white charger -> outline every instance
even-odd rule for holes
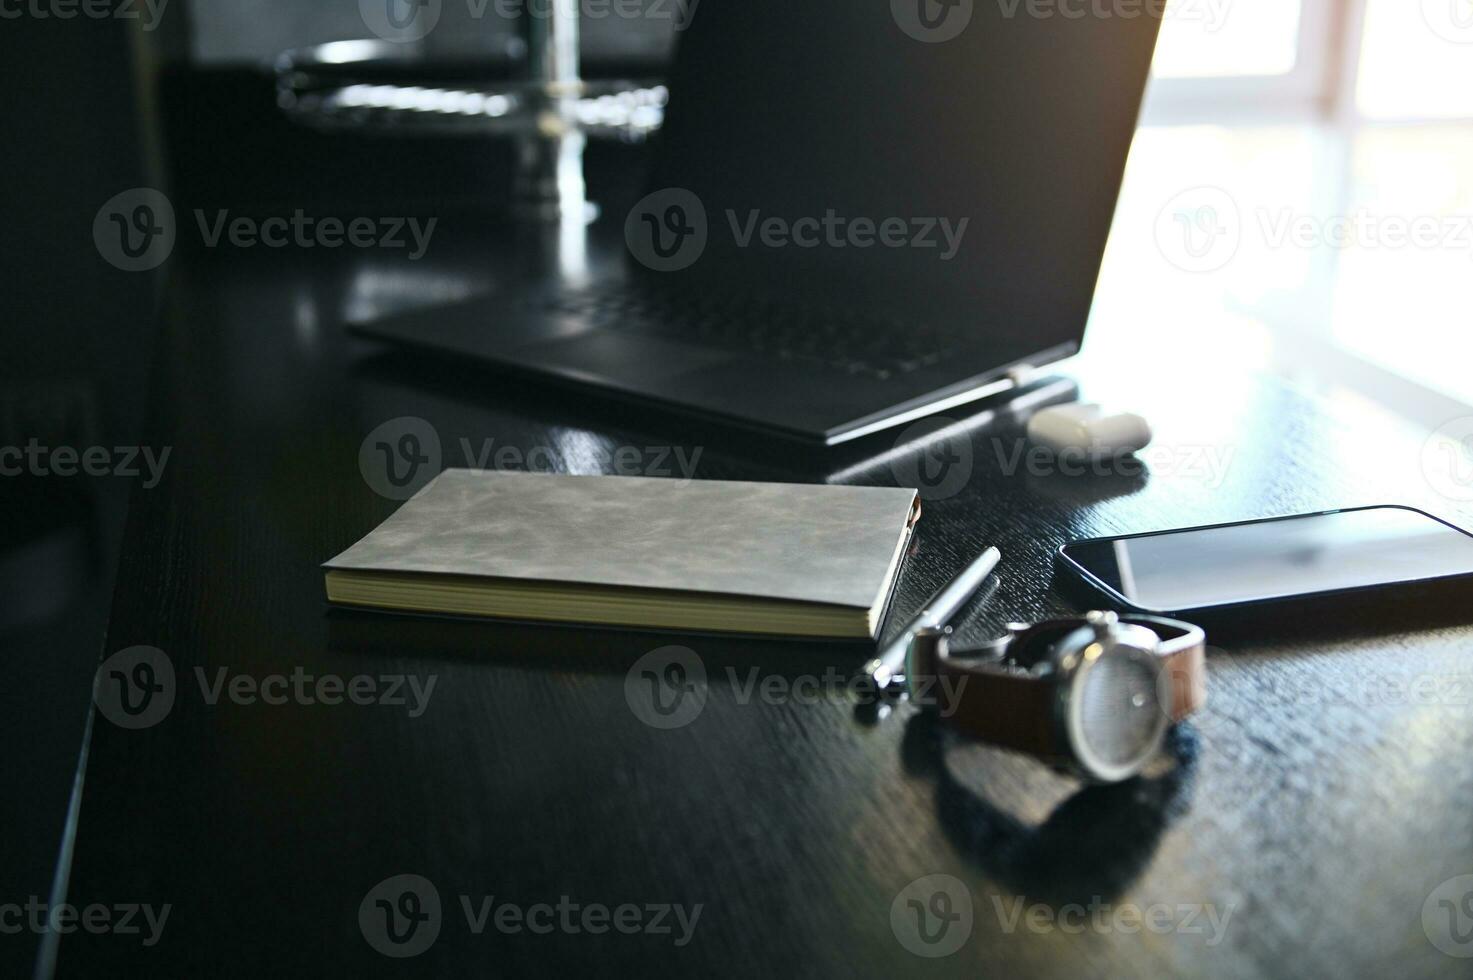
[[[1080,402],[1046,408],[1035,413],[1027,422],[1027,435],[1032,442],[1059,455],[1085,456],[1091,459],[1107,459],[1131,454],[1149,445],[1153,437],[1151,427],[1144,417],[1134,413],[1107,414],[1099,404]]]

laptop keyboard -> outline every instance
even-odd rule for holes
[[[950,353],[935,331],[895,319],[864,316],[722,296],[701,297],[610,288],[606,290],[595,289],[551,301],[551,310],[587,318],[600,328],[645,333],[742,353],[827,366],[857,376],[886,380],[940,363]]]

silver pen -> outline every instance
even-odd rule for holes
[[[1000,560],[1000,550],[990,546],[971,564],[933,595],[913,621],[887,646],[873,659],[864,665],[863,672],[873,680],[878,692],[886,692],[903,681],[903,672],[909,645],[916,634],[923,629],[942,627],[973,597],[991,574]]]

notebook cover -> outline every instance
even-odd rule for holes
[[[440,474],[369,535],[324,565],[326,569],[462,575],[719,594],[830,604],[867,609],[879,602],[889,589],[892,560],[918,510],[917,492],[911,489],[595,476],[573,476],[451,468]]]

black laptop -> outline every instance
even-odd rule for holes
[[[1076,352],[1084,330],[1159,27],[1156,17],[1036,17],[1029,6],[966,0],[703,0],[680,35],[669,81],[671,97],[644,200],[600,219],[623,227],[629,255],[624,275],[577,289],[519,287],[464,304],[354,325],[363,334],[538,374],[683,411],[832,445],[1000,392],[1033,369]]]

